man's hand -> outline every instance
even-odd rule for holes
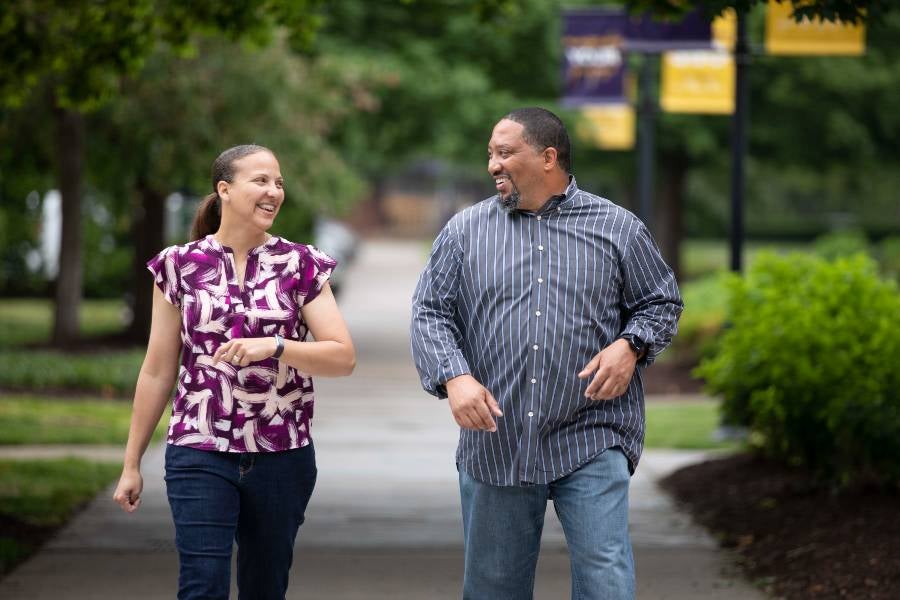
[[[499,417],[503,416],[498,403],[491,393],[474,378],[467,374],[450,379],[446,384],[450,408],[458,425],[466,429],[478,430],[497,431],[494,416]]]
[[[612,399],[624,394],[632,378],[637,361],[637,357],[627,341],[623,339],[617,339],[594,357],[577,376],[581,379],[586,379],[594,375],[585,392],[585,397],[594,400],[603,400]]]

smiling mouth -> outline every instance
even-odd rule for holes
[[[274,216],[276,212],[277,208],[275,204],[271,203],[260,203],[255,206],[265,213]]]
[[[510,182],[509,176],[502,175],[494,178],[496,188],[499,189],[505,184]]]

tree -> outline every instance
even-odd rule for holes
[[[4,67],[0,72],[0,106],[20,106],[34,101],[34,93],[46,88],[53,115],[56,175],[63,202],[63,225],[54,319],[53,342],[60,345],[71,344],[78,337],[78,316],[82,284],[82,265],[81,219],[86,138],[84,114],[101,105],[113,95],[121,77],[136,72],[157,43],[165,41],[182,50],[189,48],[190,36],[195,31],[216,31],[234,39],[264,41],[270,37],[275,23],[283,23],[290,32],[290,40],[296,45],[308,43],[318,23],[314,10],[321,0],[259,0],[237,3],[224,3],[207,0],[185,4],[174,0],[109,0],[105,2],[65,2],[61,0],[32,0],[3,3],[0,15],[0,53],[4,58]]]
[[[780,0],[792,3],[795,19],[819,19],[829,21],[859,22],[880,20],[892,8],[896,8],[890,0]],[[632,12],[649,11],[662,18],[677,17],[694,8],[695,4],[682,2],[675,0],[628,0],[627,4]],[[709,15],[718,15],[730,8],[739,12],[748,13],[758,5],[765,4],[768,0],[707,0],[702,4]]]

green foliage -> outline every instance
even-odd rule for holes
[[[5,66],[0,73],[0,104],[22,105],[43,80],[50,81],[53,95],[60,107],[95,108],[116,94],[120,76],[137,73],[146,58],[160,40],[171,43],[188,52],[195,32],[217,32],[234,39],[242,38],[265,44],[277,22],[287,27],[296,46],[308,45],[321,19],[315,14],[320,0],[254,0],[239,2],[212,2],[207,0],[187,3],[171,0],[110,0],[103,2],[67,2],[63,0],[34,0],[26,2],[5,2],[0,13],[0,52]]]
[[[723,412],[729,422],[751,426],[764,452],[782,460],[803,464],[824,476],[840,482],[873,477],[889,482],[900,481],[900,340],[900,294],[895,283],[879,279],[875,263],[863,254],[830,262],[815,256],[795,254],[783,257],[772,255],[759,257],[744,280],[733,276],[729,282],[728,328],[723,335],[716,354],[702,362],[696,373],[706,379],[709,392],[724,396]]]
[[[833,260],[838,258],[850,256],[861,253],[868,253],[869,249],[869,242],[864,232],[853,230],[854,231],[835,232],[821,235],[814,242],[814,252],[827,260]]]
[[[894,7],[889,0],[778,0],[782,2],[790,2],[794,10],[794,18],[798,19],[853,22],[863,22],[877,19]],[[695,6],[695,4],[670,0],[627,0],[631,11],[651,10],[659,17],[676,18]],[[747,11],[768,1],[766,0],[706,0],[703,4],[709,14],[716,15],[730,8]]]
[[[112,463],[96,463],[74,458],[55,460],[0,460],[0,515],[31,525],[42,526],[58,526],[65,522],[70,516],[110,483],[121,472],[121,465]]]
[[[725,318],[727,299],[724,273],[718,273],[680,285],[685,307],[678,324],[678,335],[674,338],[670,351],[671,356],[680,363],[693,365],[708,351],[723,329]]]
[[[0,400],[0,445],[45,444],[104,444],[123,445],[127,440],[131,416],[131,402],[93,400],[86,398],[54,399],[43,397],[20,395],[5,395]],[[165,411],[153,439],[162,439],[169,416]]]
[[[881,241],[877,248],[876,254],[883,273],[889,277],[893,277],[900,280],[900,236],[892,236],[886,238]]]
[[[654,401],[646,404],[646,434],[644,444],[646,448],[709,449],[732,448],[736,445],[732,442],[715,440],[714,435],[719,423],[719,413],[718,404],[713,401],[674,401],[670,402]]]
[[[77,354],[46,351],[0,350],[0,388],[16,390],[59,392],[72,391],[95,393],[107,398],[114,397],[127,397],[132,394],[144,355],[144,348],[125,351],[108,351]]]

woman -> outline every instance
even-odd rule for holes
[[[194,222],[190,243],[165,249],[147,264],[155,279],[151,333],[147,353],[138,378],[123,471],[113,498],[129,514],[139,508],[142,485],[139,463],[173,388],[175,395],[165,456],[167,493],[176,528],[176,543],[180,556],[179,600],[229,598],[232,542],[238,542],[237,581],[241,598],[284,599],[294,542],[316,479],[315,456],[309,429],[314,397],[311,375],[340,376],[352,373],[356,353],[327,281],[336,262],[311,246],[296,244],[267,233],[285,199],[278,159],[262,146],[244,145],[225,150],[214,162],[212,172],[213,192],[202,202]],[[304,341],[310,331],[315,341]]]

